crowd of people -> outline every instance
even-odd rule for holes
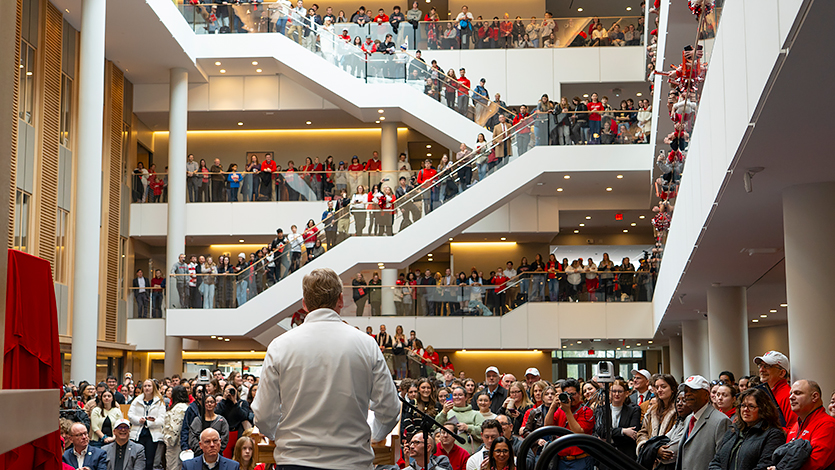
[[[521,458],[532,468],[556,435],[534,441],[527,455],[519,455],[522,440],[539,427],[557,425],[575,433],[611,438],[615,448],[644,468],[666,470],[760,470],[783,469],[825,470],[835,461],[835,392],[827,396],[813,380],[791,378],[788,358],[775,350],[753,359],[759,373],[737,379],[732,371],[724,371],[713,381],[696,374],[681,382],[669,374],[652,374],[644,369],[631,370],[631,377],[616,377],[608,383],[596,377],[587,380],[571,378],[547,382],[534,367],[528,368],[521,379],[490,365],[482,377],[470,377],[429,346],[425,349],[413,330],[406,339],[400,326],[392,337],[382,324],[378,333],[368,332],[380,348],[402,398],[447,429],[442,431],[405,404],[399,417],[402,452],[398,457],[398,468],[455,470],[514,469]],[[251,406],[259,387],[259,377],[232,371],[227,377],[217,368],[211,376],[186,380],[178,376],[135,384],[129,372],[120,386],[112,375],[99,384],[66,385],[61,406],[61,429],[65,447],[64,462],[78,468],[77,454],[91,470],[109,470],[117,461],[132,470],[178,470],[189,465],[187,457],[204,455],[210,465],[219,454],[250,470],[258,466],[258,431]],[[586,450],[572,446],[558,453],[557,470],[603,468]],[[129,408],[126,417],[119,404]],[[452,435],[463,438],[460,444]]]
[[[643,44],[644,28],[643,15],[626,19],[630,24],[621,24],[624,18],[607,20],[608,30],[599,17],[557,20],[547,10],[540,21],[535,15],[528,20],[517,15],[513,19],[507,12],[501,17],[485,18],[473,14],[466,5],[443,21],[435,7],[423,11],[416,0],[407,11],[396,4],[388,14],[384,7],[374,11],[361,6],[348,16],[343,9],[335,12],[331,6],[322,10],[316,2],[307,7],[303,0],[291,1],[283,0],[258,7],[259,1],[253,2],[194,0],[184,9],[184,13],[198,34],[278,32],[314,51],[317,41],[325,51],[325,43],[336,37],[350,44],[367,40],[375,46],[375,51],[385,51],[387,39],[394,39],[405,48],[413,49],[422,44],[429,49],[551,48],[557,47],[636,46]],[[589,22],[586,27],[576,28],[576,22]],[[560,34],[560,22],[565,32]]]
[[[552,253],[546,262],[538,253],[532,263],[524,256],[517,265],[510,261],[485,275],[473,266],[468,274],[462,270],[456,275],[447,267],[445,273],[416,269],[401,273],[393,286],[383,286],[379,274],[375,271],[367,281],[360,271],[351,282],[351,297],[356,307],[356,316],[364,316],[369,305],[371,317],[392,313],[400,316],[501,315],[527,302],[580,302],[651,301],[657,274],[656,270],[647,259],[641,259],[637,270],[628,257],[619,264],[615,264],[605,252],[599,264],[590,259],[560,260]],[[382,291],[384,287],[394,287],[395,312],[382,312]]]

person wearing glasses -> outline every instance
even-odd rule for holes
[[[74,423],[70,429],[70,437],[71,447],[64,452],[62,458],[63,463],[73,468],[81,470],[107,470],[107,457],[106,452],[100,449],[89,445],[89,434],[86,425],[82,423]]]
[[[639,406],[631,402],[628,395],[628,385],[621,379],[617,379],[609,386],[610,402],[608,411],[602,406],[598,407],[598,411],[595,422],[595,435],[605,440],[606,432],[603,413],[611,413],[611,434],[613,446],[634,460],[636,456],[636,444],[637,432],[640,427],[641,419],[641,410]],[[601,464],[600,468],[607,468]]]
[[[739,397],[739,405],[736,409],[734,425],[725,435],[716,454],[710,464],[709,470],[751,470],[757,468],[766,468],[772,465],[772,455],[776,449],[785,443],[785,436],[779,424],[777,408],[766,392],[755,388],[744,391]]]
[[[790,395],[790,387],[788,381],[790,374],[790,364],[788,358],[783,354],[777,351],[769,351],[762,355],[754,358],[754,362],[757,366],[761,383],[758,387],[768,393],[777,406],[778,412],[778,419],[785,432],[788,432],[797,421],[797,415],[791,410]]]
[[[409,459],[410,465],[403,470],[454,470],[447,455],[434,455],[434,450],[436,446],[435,440],[430,433],[426,435],[428,441],[424,441],[424,436],[422,432],[414,434],[408,444],[406,449]],[[427,463],[425,448],[429,449]]]
[[[515,459],[513,449],[509,440],[504,437],[498,437],[491,445],[489,453],[489,470],[515,470]]]

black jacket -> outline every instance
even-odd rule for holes
[[[763,429],[762,421],[739,433],[735,426],[727,431],[719,448],[709,467],[710,470],[765,470],[772,465],[772,455],[776,449],[785,443],[786,438],[781,428],[773,428]]]
[[[639,406],[634,404],[628,399],[624,403],[617,423],[612,423],[612,441],[615,448],[634,460],[637,458],[636,449],[636,441],[623,434],[623,429],[632,427],[639,431],[641,424],[641,410]],[[605,435],[604,420],[603,414],[607,412],[612,413],[604,406],[598,406],[594,411],[595,423],[594,434],[601,438]]]

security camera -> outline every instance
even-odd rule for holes
[[[610,361],[599,361],[598,364],[597,383],[610,383],[614,382],[615,376],[615,371],[613,363]]]

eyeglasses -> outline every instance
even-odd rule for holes
[[[496,449],[492,452],[495,454],[509,454],[509,450],[507,449]]]
[[[742,409],[756,410],[758,409],[758,405],[741,404],[740,407]]]

